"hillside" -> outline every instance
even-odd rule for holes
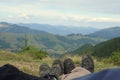
[[[24,33],[29,34],[46,34],[48,33],[43,31],[31,29],[23,26],[20,26],[16,24],[12,24],[4,22],[1,22],[0,25],[0,33],[17,33],[17,34],[21,33],[24,34],[22,33],[26,34]]]
[[[89,54],[93,53],[94,49],[94,46],[90,44],[86,44],[82,46],[77,49],[70,52],[72,54],[79,54],[80,55],[85,54]]]
[[[120,37],[117,38],[116,38],[103,42],[98,44],[94,46],[93,46],[89,44],[83,45],[83,46],[78,48],[78,49],[72,51],[71,53],[74,54],[81,54],[79,55],[84,54],[88,53],[89,55],[89,53],[93,55],[94,56],[101,58],[111,57],[112,56],[114,52],[116,52],[120,50]]]
[[[95,56],[102,57],[109,57],[113,54],[112,53],[120,50],[120,37],[116,38],[115,38],[104,42],[99,44],[94,47],[94,51],[93,55]]]
[[[109,28],[103,29],[93,33],[92,33],[87,36],[95,37],[99,37],[103,38],[110,39],[118,37],[120,37],[120,27],[112,27],[114,28]]]
[[[65,36],[61,36],[52,34],[42,31],[32,29],[24,27],[25,26],[20,26],[15,24],[3,23],[0,24],[3,25],[8,26],[6,27],[2,26],[1,28],[0,26],[0,45],[1,49],[5,49],[14,51],[19,50],[20,50],[21,46],[22,48],[24,44],[24,40],[25,34],[27,35],[28,43],[29,45],[33,45],[40,49],[48,50],[49,52],[56,53],[64,53],[66,50],[69,51],[73,50],[85,44],[90,44],[94,45],[99,43],[105,40],[103,39],[92,37],[94,38],[90,37],[89,37],[82,35],[83,36],[79,35]]]
[[[17,25],[25,26],[29,28],[34,29],[45,31],[53,34],[62,35],[67,35],[72,33],[79,34],[77,33],[84,34],[89,34],[94,32],[98,30],[97,28],[87,27],[77,27],[71,26],[67,26],[57,25],[59,26],[55,25],[43,24],[31,24],[33,23],[29,24],[21,24],[23,23]]]

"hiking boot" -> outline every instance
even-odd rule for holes
[[[64,67],[63,66],[63,62],[62,64],[61,60],[57,59],[55,61],[54,59],[51,69],[51,74],[52,74],[58,77],[63,74]]]
[[[61,69],[59,70],[61,70],[59,74],[62,75],[64,72],[64,68],[63,63],[60,59],[56,59],[56,61],[55,59],[52,65],[52,66],[58,64],[59,65]]]
[[[45,63],[41,64],[41,65],[39,69],[39,73],[41,77],[43,77],[50,73],[50,66],[49,68],[48,64]]]
[[[69,59],[65,59],[64,62],[64,74],[72,73],[70,72],[75,68],[74,61],[73,63],[72,59],[68,58]]]
[[[83,57],[82,55],[82,60],[81,67],[82,67],[93,73],[94,71],[94,62],[91,56],[89,55],[84,55]]]
[[[61,74],[61,68],[59,64],[55,64],[53,65],[52,65],[50,73],[50,75],[53,75],[58,78]]]

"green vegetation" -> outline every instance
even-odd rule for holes
[[[78,54],[81,55],[87,53],[88,54],[92,54],[94,50],[94,46],[90,44],[86,44],[84,45],[79,48],[75,50],[70,52],[71,53],[74,55],[74,54]]]
[[[51,58],[47,57],[46,57],[43,59],[34,58],[34,56],[29,55],[31,54],[23,53],[25,54],[21,53],[16,53],[18,54],[6,51],[0,50],[0,66],[7,64],[11,64],[17,67],[21,70],[30,74],[37,75],[39,75],[39,68],[40,64],[45,62],[49,62],[49,64],[51,64],[53,60]]]
[[[19,68],[20,70],[33,75],[37,75],[38,77],[39,73],[39,67],[42,63],[46,63],[50,65],[48,66],[51,66],[54,59],[55,58],[47,57],[46,57],[40,60],[41,59],[37,59],[28,54],[24,54],[20,53],[22,54],[17,54],[6,51],[1,50],[0,53],[0,66],[7,64],[8,64],[8,63],[13,65]],[[95,72],[108,68],[118,67],[111,63],[104,63],[103,61],[99,61],[95,58],[93,57],[95,64]],[[62,58],[61,59],[63,62],[64,60],[64,59],[68,58],[68,57],[72,59],[76,65],[76,66],[80,66],[81,62],[81,56],[76,55],[72,56],[67,56],[69,55],[65,56]]]
[[[90,45],[92,44],[87,44],[73,51],[72,52],[72,53],[79,54],[90,53],[94,56],[100,58],[106,58],[112,56],[114,52],[119,51],[120,49],[120,37],[116,38],[115,38],[101,43],[94,46]]]
[[[21,51],[20,52],[24,54],[25,53],[26,53],[35,58],[36,59],[40,59],[44,58],[48,55],[46,51],[40,50],[37,48],[33,46],[28,45],[28,41],[29,41],[26,34],[25,33],[24,42],[24,46],[23,46]]]
[[[97,31],[88,35],[88,36],[97,37],[108,39],[112,39],[118,37],[120,37],[120,27],[118,26],[116,27],[108,28]]]
[[[39,49],[34,47],[35,46],[30,46],[23,48],[24,49],[20,52],[23,54],[28,54],[34,58],[37,59],[41,59],[47,57],[48,53],[46,51],[40,50]]]
[[[62,36],[52,34],[42,31],[32,29],[25,27],[20,26],[15,24],[3,23],[0,23],[1,24],[2,24],[2,27],[0,27],[0,42],[1,40],[0,47],[1,49],[5,49],[16,52],[16,51],[20,51],[21,47],[23,47],[24,35],[26,34],[29,41],[28,40],[28,45],[33,45],[40,49],[44,49],[50,51],[52,50],[52,53],[54,50],[54,53],[58,52],[62,53],[62,52],[75,50],[77,48],[84,45],[85,44],[90,44],[95,45],[105,40],[104,39],[100,38],[99,39],[95,37],[90,37],[79,34],[70,35]],[[5,27],[6,26],[8,27]]]
[[[99,43],[100,42],[105,41],[101,39],[102,40],[98,40],[95,38],[90,38],[85,36],[81,37],[77,36],[79,37],[76,37],[76,40],[74,36],[69,37],[67,36],[61,36],[49,34],[27,34],[27,37],[29,41],[28,40],[28,45],[33,45],[37,47],[38,48],[48,50],[50,51],[51,49],[55,51],[53,52],[56,53],[56,51],[62,52],[65,51],[70,51],[74,50],[79,47],[85,44],[90,44],[94,45]],[[0,43],[1,49],[7,49],[13,51],[19,51],[22,46],[23,48],[24,36],[26,34],[8,33],[0,33],[0,39],[2,42]]]
[[[48,63],[50,66],[55,58],[48,57],[48,55],[56,58],[57,57],[59,56],[60,57],[62,61],[66,58],[69,57],[73,60],[76,65],[76,66],[80,66],[81,60],[81,55],[87,53],[87,54],[91,54],[93,56],[95,64],[95,71],[98,71],[107,68],[115,67],[120,66],[120,38],[116,38],[111,40],[105,41],[107,39],[96,37],[92,37],[86,36],[79,34],[73,34],[65,36],[62,36],[50,34],[46,32],[34,30],[28,28],[22,27],[15,25],[7,25],[7,27],[1,28],[0,29],[1,33],[0,34],[0,64],[1,66],[5,64],[9,63],[14,65],[23,71],[36,75],[38,75],[39,67],[41,63]],[[68,53],[72,53],[72,56],[65,55],[66,51],[72,51]],[[15,53],[10,52],[8,51],[12,51]],[[99,43],[102,42],[104,43]]]
[[[120,49],[119,51],[113,52],[111,57],[110,58],[110,62],[114,63],[115,65],[119,65],[120,67]]]
[[[91,53],[92,56],[96,57],[96,59],[102,62],[107,63],[112,63],[116,65],[120,65],[120,37],[116,38],[115,38],[101,43],[95,46],[90,45],[90,43],[88,46],[88,44],[81,47],[71,52],[74,54],[83,55],[81,54],[86,54],[87,52],[87,54]]]
[[[94,51],[93,55],[97,57],[103,57],[101,58],[105,57],[109,57],[112,56],[113,52],[120,50],[120,36],[119,38],[115,38],[107,41],[99,44],[94,47]]]

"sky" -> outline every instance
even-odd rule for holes
[[[58,25],[62,25],[70,27],[72,26],[85,27],[105,28],[109,27],[120,26],[120,0],[0,0],[0,22],[18,23],[36,23],[45,24]]]

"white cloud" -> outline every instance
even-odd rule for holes
[[[0,4],[8,5],[12,6],[27,5],[32,5],[33,7],[37,7],[42,5],[43,7],[48,8],[54,9],[58,9],[62,11],[63,10],[70,11],[72,10],[73,12],[73,10],[77,11],[88,12],[105,13],[114,14],[120,14],[120,10],[118,8],[120,7],[119,3],[120,5],[120,0],[92,0],[94,1],[88,0],[0,0],[1,3]]]
[[[0,13],[4,13],[2,14],[0,14],[0,18],[7,21],[14,22],[24,22],[41,23],[57,25],[64,25],[81,26],[102,26],[101,22],[102,23],[110,26],[116,25],[120,25],[120,10],[117,9],[120,7],[120,0],[92,0],[94,1],[88,0],[28,0],[0,0]]]
[[[21,13],[19,16],[19,18],[26,19],[30,19],[30,16],[29,15],[25,13]]]

